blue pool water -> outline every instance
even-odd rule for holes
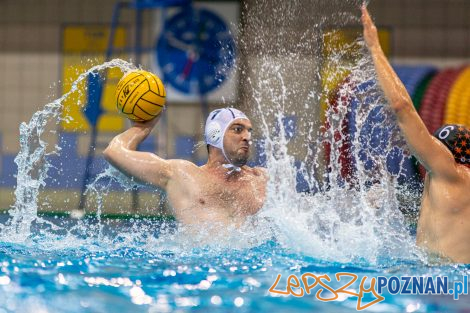
[[[35,229],[28,239],[21,243],[0,242],[0,312],[248,312],[354,312],[357,304],[357,297],[352,296],[329,302],[323,302],[314,297],[319,288],[315,287],[311,295],[298,298],[293,296],[279,296],[269,292],[278,274],[283,275],[277,289],[284,289],[287,276],[293,274],[299,277],[304,273],[325,274],[332,278],[339,272],[356,273],[360,278],[364,277],[417,275],[448,276],[450,280],[462,280],[462,275],[470,275],[470,268],[462,265],[438,265],[430,266],[420,261],[389,258],[373,265],[364,260],[342,263],[317,258],[285,248],[273,238],[242,248],[234,248],[217,244],[197,246],[175,236],[175,225],[170,222],[164,228],[167,232],[161,233],[163,221],[151,220],[104,220],[101,229],[101,236],[97,236],[99,226],[94,219],[86,220],[88,229],[80,234],[57,229],[54,235],[40,231],[44,226]],[[365,311],[380,312],[467,312],[470,302],[469,297],[462,295],[459,300],[453,300],[451,295],[391,295],[385,291],[385,300],[370,307]],[[59,218],[50,220],[53,224],[70,230],[77,226],[75,220]],[[369,295],[364,298],[364,304],[375,299]],[[360,284],[356,283],[349,289],[357,291]],[[332,282],[330,286],[337,288],[340,284]],[[331,297],[331,293],[323,293],[324,298]],[[146,229],[136,233],[136,229]]]

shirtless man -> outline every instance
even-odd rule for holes
[[[455,262],[470,264],[470,130],[456,125],[446,125],[440,128],[433,137],[429,132],[413,106],[412,101],[405,88],[393,70],[382,51],[378,38],[377,30],[370,17],[367,9],[363,5],[362,10],[362,19],[365,42],[372,56],[377,74],[378,80],[389,103],[397,118],[398,124],[412,153],[427,170],[417,230],[417,244],[432,252],[448,258]]]
[[[186,225],[205,223],[213,224],[218,223],[223,225],[232,224],[236,225],[242,223],[247,216],[252,215],[259,211],[265,200],[267,177],[265,170],[261,168],[251,168],[246,165],[251,147],[252,124],[245,114],[235,108],[223,108],[210,113],[205,126],[205,139],[208,149],[208,160],[206,164],[200,167],[189,161],[178,159],[166,160],[152,153],[136,151],[137,146],[148,136],[157,122],[158,118],[144,123],[133,123],[132,127],[115,137],[104,151],[104,155],[107,161],[124,173],[142,182],[151,184],[165,190],[177,220]]]

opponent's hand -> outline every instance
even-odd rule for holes
[[[373,22],[370,16],[365,4],[364,3],[361,7],[362,14],[361,21],[362,19],[363,29],[363,33],[364,39],[369,49],[373,48],[380,47],[380,45],[377,28],[376,27]]]

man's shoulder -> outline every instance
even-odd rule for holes
[[[263,176],[267,178],[268,177],[268,173],[266,168],[262,167],[251,167],[247,166],[247,170],[251,173],[257,176]]]
[[[195,170],[199,169],[199,166],[198,166],[194,163],[190,161],[182,159],[170,159],[169,162],[172,168],[177,169],[185,170],[186,171],[191,170]]]
[[[430,191],[436,194],[441,195],[439,194],[446,195],[450,192],[455,193],[456,196],[466,198],[470,198],[470,193],[465,192],[470,189],[470,168],[466,165],[455,163],[454,175],[449,176],[439,175],[433,175],[433,173],[428,173],[426,178],[430,187]]]
[[[462,181],[462,185],[465,186],[465,191],[466,189],[467,191],[470,186],[470,166],[466,164],[459,164],[458,168],[460,180]]]

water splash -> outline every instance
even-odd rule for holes
[[[66,245],[75,242],[92,244],[131,245],[142,240],[173,249],[183,246],[189,252],[194,246],[207,245],[216,251],[220,246],[245,248],[254,246],[273,238],[287,248],[328,260],[380,262],[382,258],[413,257],[417,252],[399,209],[396,181],[396,176],[390,174],[382,157],[364,150],[360,132],[355,136],[341,132],[346,118],[353,113],[357,129],[361,128],[372,110],[379,108],[388,115],[384,99],[373,80],[374,72],[362,43],[356,40],[344,48],[324,53],[325,30],[331,21],[324,17],[312,24],[310,29],[295,34],[300,40],[291,46],[282,44],[291,33],[283,31],[269,35],[259,32],[253,39],[255,52],[246,56],[248,60],[256,59],[250,64],[259,79],[254,80],[240,64],[238,69],[247,76],[245,87],[251,92],[255,115],[260,121],[263,145],[270,177],[267,199],[263,211],[243,228],[228,230],[225,236],[217,236],[223,244],[207,241],[207,232],[187,237],[188,231],[183,228],[176,235],[172,226],[165,226],[156,236],[147,236],[147,232],[152,233],[151,226],[133,228],[131,232],[121,232],[112,237],[105,236],[103,230],[106,224],[101,218],[101,203],[112,180],[130,191],[136,184],[110,168],[98,175],[86,192],[94,197],[98,213],[96,221],[80,220],[64,232],[61,227],[37,217],[39,190],[44,187],[50,165],[46,158],[52,153],[60,153],[60,146],[47,153],[47,143],[42,138],[48,124],[57,124],[68,117],[61,117],[62,103],[75,92],[79,92],[78,85],[91,74],[118,66],[123,72],[133,69],[133,65],[121,60],[114,60],[94,67],[79,76],[68,93],[48,104],[27,123],[21,124],[21,149],[15,161],[18,165],[18,185],[15,192],[16,202],[10,213],[12,217],[0,233],[8,235],[8,240],[23,241],[30,237],[32,224],[40,222],[47,231],[60,235]],[[277,25],[274,29],[288,29],[295,26],[295,13],[284,19],[286,12],[297,12],[299,8],[295,1],[285,2],[274,8],[271,22]],[[343,176],[341,148],[348,143],[354,169],[348,176]],[[334,85],[336,77],[325,75],[324,68],[341,73],[348,73],[348,83],[341,84],[338,90],[331,90],[324,86]],[[341,20],[340,25],[359,22],[357,16],[340,10],[331,14],[333,20]],[[402,144],[397,129],[390,127],[394,134],[387,143],[387,149]],[[288,118],[296,117],[296,133],[294,137],[290,128]],[[249,53],[250,45],[242,39],[239,44],[242,53]],[[309,70],[305,65],[305,60],[312,56],[315,65]],[[263,28],[264,20],[247,26],[258,30]],[[328,106],[323,122],[321,118],[321,106],[325,101]],[[298,192],[299,177],[304,183],[304,188]],[[352,110],[350,103],[353,97],[358,106]],[[367,164],[363,161],[363,153],[368,155]],[[329,154],[325,157],[325,146],[329,146]],[[360,84],[373,81],[361,89]],[[304,78],[293,80],[292,75]],[[263,9],[263,1],[257,9]]]
[[[352,34],[357,38],[349,41],[342,38],[335,41],[335,36],[347,36],[347,26],[359,25],[359,2],[342,3],[358,11],[355,15],[352,11],[335,11],[328,17],[319,17],[308,30],[291,35],[303,39],[286,47],[287,40],[282,30],[295,28],[299,22],[286,16],[284,12],[290,12],[289,17],[306,16],[296,11],[301,7],[294,2],[272,4],[266,20],[250,19],[250,14],[256,15],[257,10],[268,10],[268,2],[263,1],[246,10],[245,20],[256,23],[249,26],[257,31],[247,31],[257,44],[241,41],[242,49],[251,66],[251,72],[247,69],[245,89],[255,116],[259,121],[269,175],[268,196],[261,215],[272,221],[276,228],[276,237],[286,248],[324,259],[345,262],[363,262],[375,264],[389,261],[396,258],[425,259],[415,244],[401,210],[400,198],[403,188],[399,188],[397,180],[403,173],[403,166],[399,166],[398,173],[389,173],[386,154],[396,147],[405,151],[404,141],[375,79],[373,64],[358,32]],[[374,115],[381,116],[380,131],[389,133],[388,138],[380,138],[380,150],[370,144],[372,135],[364,131],[365,127],[371,127],[369,119]],[[293,119],[295,123],[295,131],[288,125]],[[322,103],[326,106],[322,120]]]
[[[53,125],[58,125],[62,120],[66,121],[70,121],[70,117],[66,115],[61,116],[64,101],[75,93],[84,92],[78,86],[87,79],[90,74],[96,74],[109,68],[118,67],[124,72],[134,69],[134,65],[122,60],[116,59],[93,67],[79,76],[73,83],[70,90],[61,97],[45,105],[44,109],[37,112],[33,115],[29,123],[23,122],[20,126],[20,149],[18,155],[14,158],[18,168],[17,179],[17,185],[15,191],[15,203],[9,212],[11,216],[9,223],[1,230],[2,235],[8,233],[8,238],[17,241],[24,241],[30,234],[30,227],[34,221],[40,220],[37,215],[38,205],[38,196],[41,188],[45,187],[45,181],[48,176],[48,171],[51,166],[47,159],[51,154],[60,153],[60,147],[56,146],[51,152],[47,152],[48,144],[43,138],[47,128]],[[84,104],[79,102],[77,106],[82,107]]]

